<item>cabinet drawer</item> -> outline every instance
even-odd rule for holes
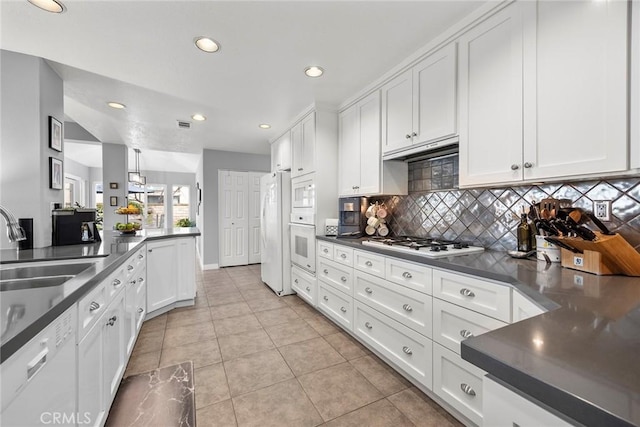
[[[355,307],[354,332],[360,338],[393,362],[406,373],[430,389],[432,388],[432,344],[431,340],[356,300],[354,303]]]
[[[107,302],[108,304],[120,290],[126,287],[129,282],[135,280],[133,277],[133,273],[131,274],[125,274],[124,269],[120,267],[114,272],[104,281],[106,293]]]
[[[458,355],[434,342],[433,347],[433,391],[440,397],[471,420],[477,425],[483,425],[482,407],[483,393],[483,379],[485,372],[464,360]]]
[[[137,269],[136,274],[131,280],[135,280],[136,293],[139,294],[145,288],[146,284],[146,267],[141,267]]]
[[[135,308],[135,328],[136,332],[140,330],[144,321],[145,317],[147,313],[146,308],[146,289],[143,289],[143,291],[136,295]]]
[[[353,256],[354,250],[340,245],[334,245],[334,251],[333,260],[341,264],[352,267],[353,265]]]
[[[432,291],[432,269],[424,266],[391,258],[385,258],[385,275],[386,279],[396,283],[427,294],[431,295]]]
[[[108,303],[106,293],[106,286],[107,282],[103,281],[78,303],[78,335],[77,339],[79,343],[84,336],[91,328],[95,321],[100,317],[107,307]]]
[[[317,304],[317,289],[316,278],[296,266],[292,266],[291,275],[291,288],[296,291],[299,296],[310,304],[315,307]]]
[[[328,259],[333,259],[333,251],[334,249],[333,244],[322,241],[318,241],[318,248],[317,252],[319,257],[322,257]]]
[[[319,280],[324,282],[345,293],[350,296],[353,296],[353,269],[343,265],[338,264],[337,262],[326,260],[320,260],[317,272]]]
[[[372,253],[354,250],[354,267],[359,270],[365,272],[375,275],[379,277],[384,277],[385,271],[385,258],[382,256],[372,254]]]
[[[484,333],[508,325],[498,320],[441,300],[437,298],[433,298],[433,339],[437,342],[460,355],[460,342],[467,338],[480,335]]]
[[[434,296],[460,306],[464,307],[509,323],[511,320],[511,290],[509,286],[482,280],[462,275],[439,270],[433,270]]]
[[[345,328],[350,331],[352,330],[353,318],[353,301],[352,297],[348,296],[326,284],[319,280],[318,285],[318,307],[330,317]]]
[[[427,337],[432,337],[432,297],[359,271],[354,272],[354,294],[356,299],[370,306]]]

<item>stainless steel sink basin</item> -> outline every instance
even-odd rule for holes
[[[61,285],[75,276],[72,275],[63,275],[59,276],[54,276],[23,279],[5,280],[0,281],[0,292],[13,291],[28,289],[34,289],[48,287],[53,287]]]
[[[51,278],[52,276],[61,277],[67,277],[66,281],[85,270],[95,263],[76,263],[74,264],[63,264],[36,266],[28,266],[13,268],[9,268],[0,270],[0,282],[19,280],[41,278]]]

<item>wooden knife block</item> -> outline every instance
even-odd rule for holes
[[[565,249],[561,249],[561,266],[599,275],[613,275],[620,274],[630,276],[640,276],[640,255],[623,237],[618,234],[612,235],[604,235],[598,232],[594,232],[598,238],[594,241],[589,241],[573,237],[563,237],[559,239],[571,246],[582,251],[583,254],[575,253]]]

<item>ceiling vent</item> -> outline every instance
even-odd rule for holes
[[[186,121],[182,121],[178,120],[177,122],[178,128],[185,129],[190,129],[191,127],[191,123]]]

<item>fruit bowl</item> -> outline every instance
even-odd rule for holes
[[[130,235],[135,234],[137,230],[118,230],[121,235]]]

